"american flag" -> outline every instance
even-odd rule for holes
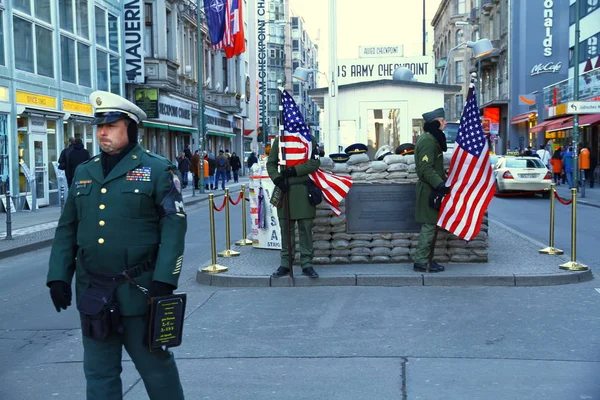
[[[450,164],[450,174],[446,182],[451,186],[451,193],[444,198],[439,214],[437,225],[465,240],[470,240],[479,233],[482,219],[495,192],[495,180],[489,158],[489,149],[488,142],[483,130],[474,88],[470,88],[463,112],[457,136],[456,145]]]
[[[287,91],[283,90],[281,97],[283,112],[283,139],[279,144],[279,155],[280,165],[290,167],[301,164],[308,161],[312,155],[312,139],[309,128],[305,123],[303,117],[294,100]],[[348,193],[352,185],[352,180],[350,177],[337,175],[324,171],[319,168],[314,172],[309,174],[309,178],[321,189],[324,199],[336,215],[340,215],[339,203]]]

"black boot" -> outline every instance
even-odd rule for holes
[[[319,276],[313,268],[314,267],[305,267],[307,268],[303,268],[303,270],[302,275],[306,276],[310,278],[318,278]]]
[[[427,270],[427,264],[429,263],[414,263],[413,270],[417,272],[426,272]],[[439,272],[443,271],[443,267],[432,263],[433,264],[429,266],[429,271],[430,273]]]
[[[272,275],[272,277],[277,278],[283,277],[288,275],[290,273],[290,269],[285,267],[280,266]]]

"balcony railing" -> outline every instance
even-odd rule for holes
[[[549,86],[548,86],[543,89],[544,106],[549,107],[564,104],[574,99],[574,78],[570,78]],[[600,68],[596,68],[579,75],[579,99],[581,100],[600,99]]]

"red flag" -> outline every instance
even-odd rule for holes
[[[456,142],[456,146],[450,164],[450,175],[446,181],[451,187],[451,193],[443,199],[438,219],[437,225],[465,240],[470,240],[479,233],[482,219],[495,192],[495,180],[489,158],[489,152],[488,141],[483,131],[474,89],[471,88],[462,114]]]
[[[232,27],[231,30],[233,39],[231,45],[225,47],[225,53],[227,58],[231,58],[235,56],[239,55],[245,52],[245,43],[243,22],[242,13],[242,0],[232,0],[231,13],[231,23]]]
[[[293,166],[301,164],[308,161],[312,154],[312,138],[309,129],[305,123],[302,115],[295,102],[289,93],[284,90],[281,96],[281,100],[283,107],[283,138],[279,145],[279,155],[280,165]],[[352,180],[350,177],[337,175],[318,169],[314,172],[309,174],[309,178],[321,189],[324,199],[336,215],[340,215],[339,203],[348,193],[352,185]]]

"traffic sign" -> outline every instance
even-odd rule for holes
[[[567,114],[593,114],[600,113],[600,101],[574,101],[567,103]]]

